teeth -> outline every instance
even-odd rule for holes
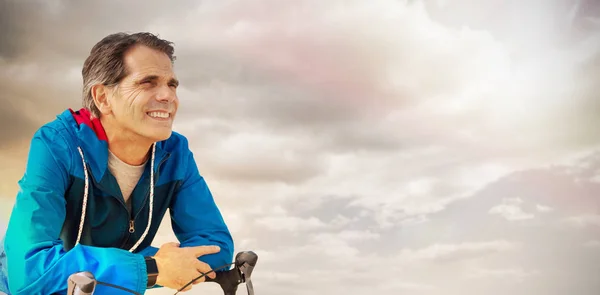
[[[171,115],[169,113],[161,112],[152,112],[148,113],[150,115],[148,116],[159,118],[167,118]]]

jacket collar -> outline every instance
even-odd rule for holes
[[[104,129],[99,119],[95,118],[92,119],[90,113],[87,109],[83,108],[76,111],[69,109],[65,110],[61,115],[75,131],[75,135],[77,139],[77,145],[82,149],[86,163],[94,177],[97,181],[101,181],[108,171],[108,140]],[[159,141],[156,145],[156,149],[154,165],[154,172],[158,171],[159,164],[169,153],[163,149],[164,143]]]

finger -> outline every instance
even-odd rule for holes
[[[202,277],[203,282],[206,276],[212,279],[215,279],[216,275],[214,271],[210,271],[212,270],[210,266],[204,262],[198,260],[195,264],[197,271],[199,271],[201,275],[203,273],[206,275]]]
[[[201,275],[203,276],[195,282],[205,282],[207,277],[214,279],[215,277],[215,273],[210,270],[199,270],[198,272],[198,276],[202,276]]]
[[[177,289],[179,290],[180,288],[181,290],[180,292],[184,292],[188,291],[192,289],[192,285],[190,285],[186,287],[183,289],[182,290],[181,288],[187,284],[189,282],[185,281],[185,282],[180,280],[179,283],[179,287]]]
[[[193,254],[194,256],[199,257],[203,255],[218,253],[220,251],[220,247],[218,246],[197,246],[195,247],[191,247],[190,250]]]
[[[196,271],[194,274],[194,276],[192,284],[195,285],[201,283],[205,281],[205,276],[199,277],[203,274],[201,273],[205,273],[204,271],[200,272],[201,271]]]

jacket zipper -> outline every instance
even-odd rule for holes
[[[129,220],[129,233],[132,234],[135,232],[135,220],[141,212],[142,210],[145,206],[148,199],[150,193],[148,187],[148,192],[147,192],[144,200],[140,209],[138,210],[133,218]],[[156,169],[157,171],[155,175],[155,181],[159,178],[159,174],[158,171],[163,163],[171,156],[168,153],[161,161]],[[131,216],[131,211],[130,213],[128,209],[128,215]]]
[[[128,231],[130,234],[126,236],[122,243],[120,248],[123,248],[129,240],[131,236],[135,231],[135,220],[144,207],[148,199],[149,195],[149,187],[148,191],[140,209],[136,213],[133,219],[129,219],[129,227]],[[158,171],[164,162],[169,158],[170,158],[170,154],[167,154],[159,163],[156,169],[157,173],[155,175],[155,181],[160,177]],[[90,168],[88,162],[87,168],[88,172],[91,176],[91,178],[97,187],[98,186],[101,190],[105,190],[103,188],[96,179]],[[127,212],[131,218],[132,214],[126,205],[122,200],[115,197]]]
[[[88,162],[86,161],[88,173],[91,177],[90,177],[95,185],[101,190],[106,191],[106,190],[97,180],[92,172]],[[113,196],[112,197],[116,199],[117,199],[122,206],[127,212],[129,216],[133,215],[131,213],[124,202],[120,199]],[[129,225],[129,232],[132,233],[135,231],[134,223],[133,220],[130,220]],[[124,240],[122,243],[120,248],[124,248],[123,247],[128,240],[130,236],[131,235],[126,235]]]

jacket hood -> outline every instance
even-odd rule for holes
[[[92,118],[90,110],[83,108],[77,111],[70,109],[69,110],[78,125],[84,124],[93,130],[97,136],[98,140],[108,141],[105,131],[99,119],[97,118]]]
[[[99,183],[105,175],[108,165],[108,140],[107,135],[99,119],[91,117],[91,113],[87,109],[83,108],[78,110],[67,109],[56,117],[66,128],[71,136],[74,146],[81,150],[80,152],[84,155],[87,168]],[[73,150],[75,161],[79,156],[77,150]]]

